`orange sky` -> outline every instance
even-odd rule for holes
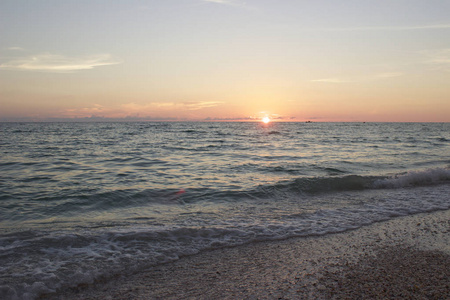
[[[154,120],[218,120],[233,121],[260,120],[264,115],[279,121],[389,121],[450,122],[450,2],[430,0],[426,2],[417,0],[403,1],[288,1],[177,0],[149,2],[127,1],[112,4],[108,1],[96,1],[85,4],[75,1],[7,1],[0,2],[0,27],[7,29],[0,32],[0,121],[99,119]]]

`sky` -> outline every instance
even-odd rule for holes
[[[450,0],[245,0],[126,0],[39,0],[1,0],[0,5],[0,121],[105,120],[241,121],[260,120],[265,116],[277,121],[450,122]]]

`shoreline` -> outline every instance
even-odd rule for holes
[[[253,243],[235,247],[212,250],[181,258],[177,261],[152,267],[132,275],[114,278],[107,281],[60,291],[56,294],[43,296],[42,299],[325,299],[360,298],[371,299],[378,298],[445,299],[450,297],[450,210],[446,210],[394,218],[387,221],[376,223],[346,232],[311,237]]]

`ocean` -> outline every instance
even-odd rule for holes
[[[262,241],[332,234],[407,215],[450,209],[450,123],[272,123],[144,122],[140,123],[0,123],[0,299],[31,299],[66,288],[128,274],[207,250]]]

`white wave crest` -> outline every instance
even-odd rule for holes
[[[411,171],[405,174],[397,175],[388,178],[376,180],[373,184],[375,188],[396,188],[409,187],[430,185],[444,183],[450,181],[450,169],[444,168],[435,168],[433,169],[429,169],[422,171]]]

